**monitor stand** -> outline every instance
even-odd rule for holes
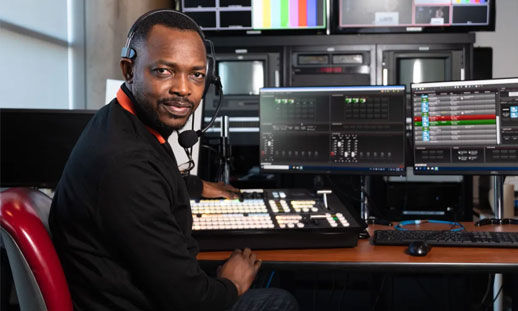
[[[498,175],[492,177],[493,191],[493,197],[494,219],[503,219],[504,206],[503,201],[503,185],[505,176]],[[493,306],[493,310],[498,311],[503,310],[503,293],[499,293],[502,289],[503,281],[503,275],[500,273],[496,273],[494,278],[493,289],[493,300],[494,298]],[[495,299],[494,296],[498,294],[500,295]]]
[[[369,193],[369,189],[368,184],[369,186],[370,178],[367,176],[361,176],[360,181],[360,205],[361,209],[360,210],[361,214],[361,218],[366,222],[368,221],[370,215],[369,206],[369,199],[368,195]]]
[[[497,176],[492,176],[493,192],[493,198],[494,218],[497,219],[502,219],[503,217],[504,210],[503,197],[503,185],[505,176],[501,176],[499,175]]]

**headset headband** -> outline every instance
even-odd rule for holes
[[[139,17],[135,22],[130,29],[128,33],[126,42],[121,51],[121,57],[126,58],[131,58],[135,57],[135,53],[134,49],[130,48],[131,42],[136,33],[137,30],[141,23],[150,16],[155,14],[164,13],[177,14],[189,20],[196,26],[199,33],[206,46],[208,46],[213,56],[213,49],[214,51],[213,45],[211,41],[206,39],[203,32],[196,22],[192,18],[185,14],[171,9],[157,9],[148,12]]]

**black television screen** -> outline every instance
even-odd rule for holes
[[[260,33],[264,31],[278,31],[285,32],[305,30],[321,31],[325,31],[327,27],[327,0],[286,0],[282,1],[258,0],[247,0],[243,1],[229,0],[212,1],[206,0],[182,0],[182,11],[194,19],[201,27],[204,31],[215,32],[225,31],[227,33],[243,31],[250,34]]]
[[[334,8],[337,28],[337,32],[370,32],[374,33],[383,32],[455,32],[481,30],[494,30],[495,6],[495,0],[337,0]]]
[[[405,86],[341,86],[339,87],[297,87],[263,88],[260,93],[260,169],[267,172],[336,173],[346,174],[405,175]]]
[[[23,186],[45,188],[54,188],[57,184],[69,155],[73,148],[83,129],[96,111],[78,110],[52,110],[30,109],[0,109],[0,137],[1,149],[0,186],[4,187]]]
[[[413,131],[414,173],[419,174],[446,174],[465,175],[493,174],[516,175],[518,171],[518,78],[502,79],[438,82],[419,83],[411,85],[411,92],[413,112]]]
[[[222,83],[223,89],[223,94],[228,95],[259,95],[259,89],[264,87],[265,75],[264,61],[258,60],[226,60],[217,62],[217,71]]]

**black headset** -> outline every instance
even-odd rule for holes
[[[221,107],[222,97],[223,95],[221,82],[219,76],[216,75],[215,66],[214,45],[210,40],[206,39],[201,29],[193,19],[185,14],[171,9],[157,9],[148,12],[138,18],[129,31],[126,42],[121,51],[121,58],[135,59],[136,55],[136,51],[130,47],[133,38],[139,26],[145,19],[154,14],[163,13],[171,14],[171,18],[175,18],[174,15],[186,18],[195,24],[207,50],[207,67],[205,79],[205,87],[202,99],[204,98],[211,84],[215,85],[217,94],[219,92],[219,100],[214,114],[208,124],[202,129],[196,131],[192,130],[186,130],[179,134],[178,139],[179,144],[185,149],[190,148],[198,142],[198,138],[200,137],[213,125]]]

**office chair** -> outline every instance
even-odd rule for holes
[[[0,228],[2,240],[7,253],[21,310],[40,311],[46,310],[59,311],[72,311],[73,309],[71,297],[62,267],[49,235],[47,218],[50,209],[51,199],[43,193],[36,190],[25,188],[10,188],[0,193]]]

